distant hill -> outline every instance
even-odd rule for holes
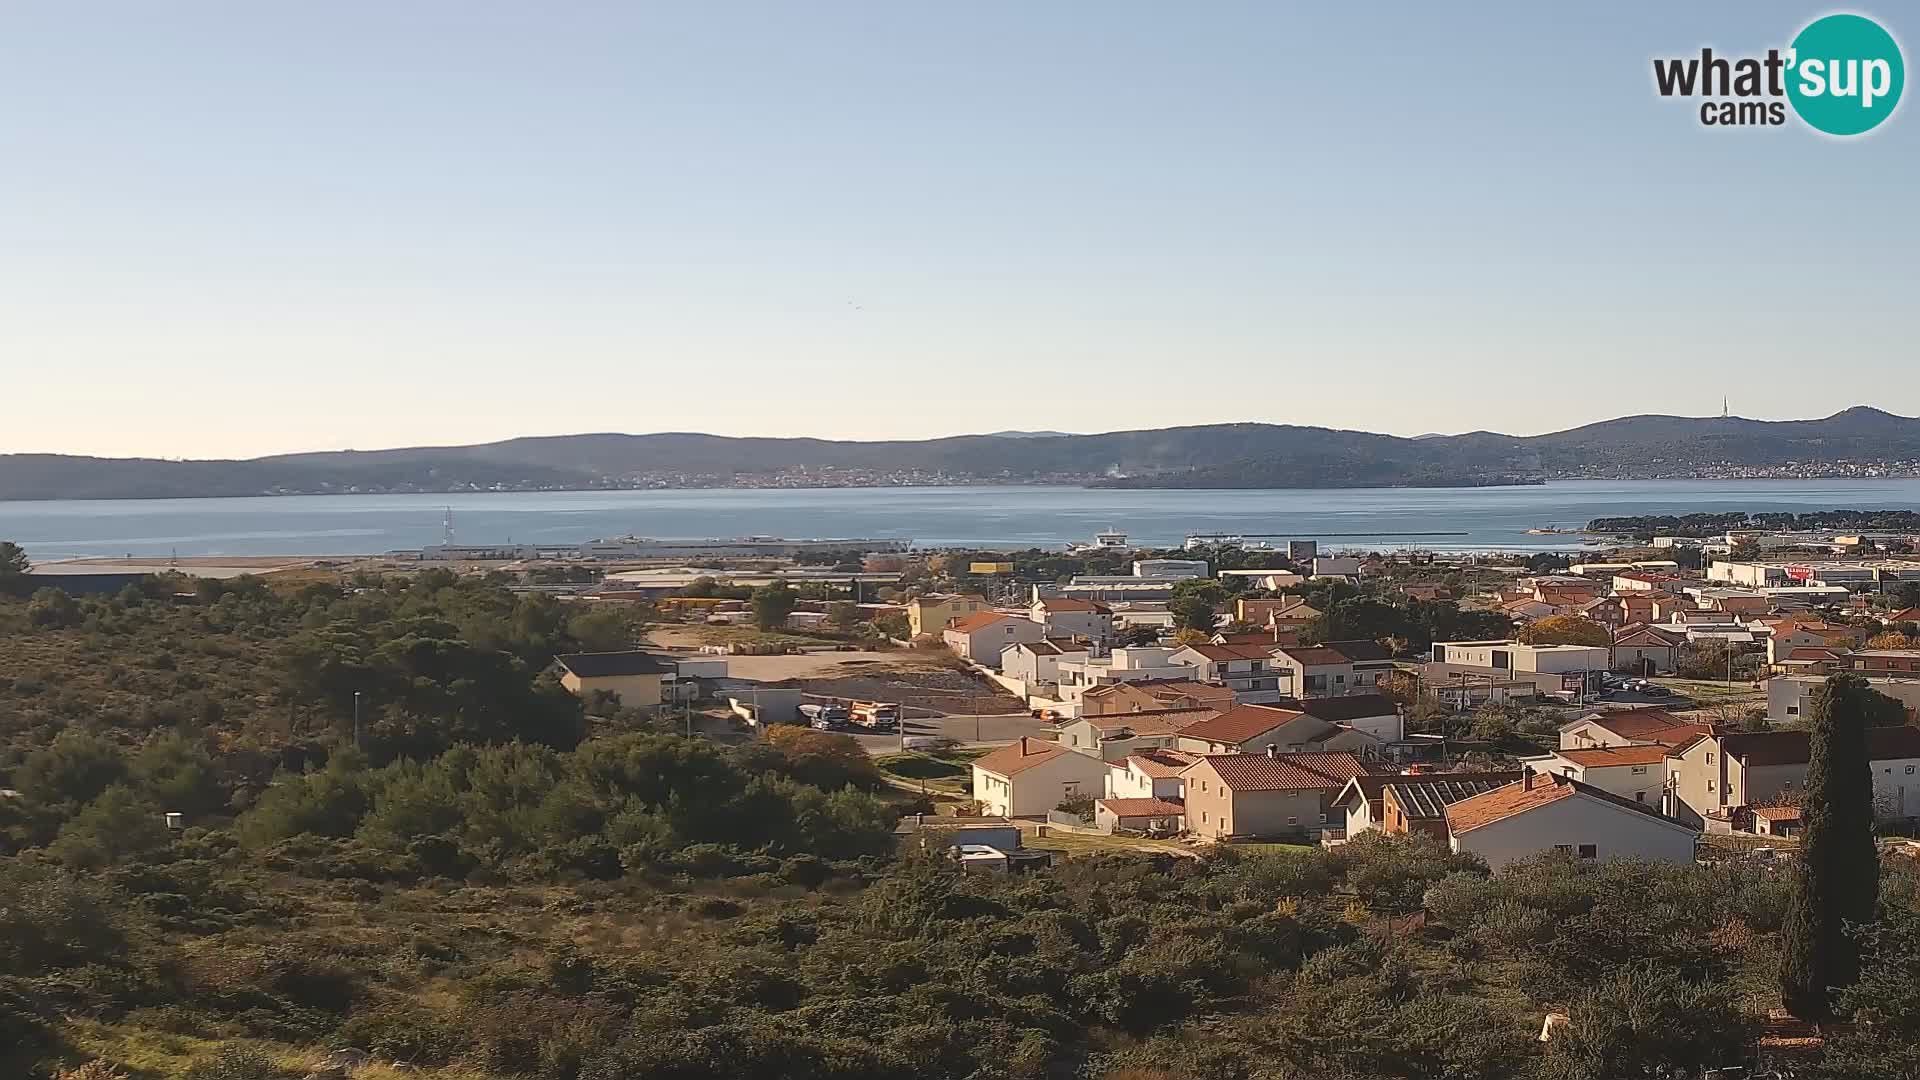
[[[596,434],[521,438],[479,445],[306,453],[232,461],[117,459],[39,454],[0,455],[0,499],[134,498],[309,493],[563,489],[604,487],[1007,482],[1069,482],[1118,487],[1224,488],[1489,485],[1571,476],[1638,478],[1698,475],[1702,469],[1798,466],[1813,470],[1849,463],[1920,461],[1920,421],[1861,406],[1822,419],[1787,421],[1635,415],[1535,437],[1481,432],[1412,438],[1305,426],[1238,423],[1081,435],[1050,432],[1009,432],[914,441],[857,442],[790,438],[737,438],[694,433]]]

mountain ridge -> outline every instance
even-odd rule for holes
[[[1861,405],[1816,419],[1768,421],[1734,417],[1626,416],[1528,437],[1483,431],[1409,437],[1308,425],[1241,422],[1084,434],[1018,432],[875,441],[713,435],[696,432],[617,433],[528,436],[477,444],[307,452],[242,459],[183,460],[50,454],[0,454],[0,499],[64,499],[593,488],[749,486],[875,486],[926,483],[1083,483],[1091,486],[1193,488],[1400,486],[1480,486],[1586,475],[1622,479],[1685,475],[1703,468],[1756,469],[1920,462],[1920,420]]]

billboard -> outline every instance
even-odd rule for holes
[[[1814,575],[1812,568],[1804,566],[1790,566],[1785,568],[1785,574],[1789,579],[1799,582],[1806,582],[1812,579]]]
[[[975,575],[989,575],[1010,574],[1014,573],[1014,563],[1010,561],[1004,561],[990,562],[976,561],[970,563],[969,573]]]

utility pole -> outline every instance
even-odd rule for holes
[[[353,694],[353,743],[356,749],[361,748],[362,737],[361,710],[362,693],[356,690]]]

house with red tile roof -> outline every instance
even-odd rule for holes
[[[973,760],[973,797],[981,802],[986,814],[1014,817],[1044,815],[1064,800],[1079,797],[1097,798],[1104,793],[1109,770],[1106,762],[1097,757],[1076,752],[1053,742],[1025,737]]]
[[[1182,729],[1175,745],[1185,752],[1200,754],[1262,753],[1272,749],[1284,752],[1319,750],[1347,750],[1369,758],[1379,756],[1379,741],[1370,735],[1314,716],[1304,711],[1257,704],[1240,704],[1212,719],[1204,720]]]
[[[1667,746],[1657,744],[1558,749],[1544,755],[1522,759],[1523,764],[1538,772],[1569,777],[1642,804],[1659,807],[1665,782]]]
[[[1061,724],[1058,729],[1060,744],[1113,763],[1145,750],[1176,748],[1181,732],[1189,726],[1219,716],[1219,711],[1209,708],[1181,708],[1077,717]]]
[[[1559,727],[1559,748],[1563,750],[1621,746],[1676,746],[1710,730],[1707,724],[1686,720],[1658,707],[1596,711]]]
[[[1456,852],[1477,854],[1495,871],[1512,862],[1553,850],[1586,860],[1625,857],[1692,864],[1699,830],[1662,815],[1658,809],[1629,800],[1569,777],[1529,773],[1520,780],[1445,806],[1449,846]]]
[[[1036,643],[1047,638],[1044,625],[1016,615],[993,611],[983,611],[955,619],[947,625],[941,636],[950,650],[963,659],[995,669],[1000,667],[1004,649],[1022,643]]]
[[[1182,773],[1198,760],[1198,755],[1167,749],[1145,749],[1117,761],[1110,762],[1105,794],[1108,798],[1146,798],[1161,797],[1178,798],[1183,795]]]
[[[1067,597],[1041,597],[1030,605],[1030,618],[1044,627],[1048,638],[1081,638],[1093,643],[1100,651],[1112,646],[1114,639],[1114,613],[1108,605],[1098,601]]]
[[[1097,800],[1095,804],[1094,823],[1099,830],[1110,834],[1118,830],[1171,834],[1183,831],[1185,810],[1183,802],[1178,798],[1109,798]]]
[[[1667,751],[1667,788],[1675,801],[1668,806],[1669,812],[1688,822],[1700,821],[1711,815],[1724,815],[1745,806],[1777,804],[1803,790],[1810,756],[1810,738],[1806,729],[1753,732],[1708,732]],[[1912,726],[1871,727],[1865,730],[1876,815],[1884,819],[1920,818],[1920,729]]]
[[[1317,838],[1330,820],[1332,800],[1352,777],[1370,774],[1374,768],[1353,753],[1276,753],[1213,755],[1203,756],[1183,773],[1188,832],[1205,837],[1248,836]]]

